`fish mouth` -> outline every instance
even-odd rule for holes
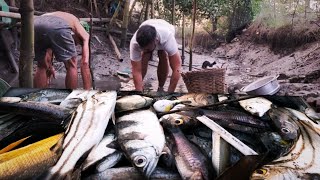
[[[149,179],[151,175],[154,171],[157,165],[158,159],[159,158],[154,158],[156,159],[152,159],[144,168],[143,166],[143,174]]]

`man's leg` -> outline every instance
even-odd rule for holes
[[[47,49],[46,54],[43,60],[38,61],[38,66],[37,64],[36,72],[34,76],[34,81],[33,83],[35,88],[47,88],[48,86],[48,76],[47,71],[49,68],[52,62],[52,51],[51,49]]]
[[[169,62],[167,53],[163,50],[159,50],[158,53],[159,58],[159,62],[157,70],[157,74],[159,83],[159,89],[163,89],[163,87],[167,78],[169,71]]]
[[[78,86],[78,75],[77,66],[77,62],[76,58],[71,58],[71,59],[65,62],[64,63],[66,68],[67,74],[66,72],[65,84],[66,88],[71,89],[76,89]]]

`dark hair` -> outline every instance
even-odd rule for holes
[[[148,25],[142,25],[138,30],[136,36],[136,40],[140,47],[145,47],[153,41],[155,40],[156,36],[156,31],[155,27]]]

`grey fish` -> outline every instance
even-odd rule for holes
[[[194,144],[190,143],[179,128],[180,127],[169,127],[167,128],[172,145],[170,146],[175,157],[175,163],[180,175],[181,175],[182,179],[204,179],[209,180],[216,176],[216,173],[213,168],[211,163],[206,156],[205,157],[202,153]]]
[[[41,89],[43,90],[39,90],[39,91],[26,94],[20,96],[21,99],[22,97],[22,101],[28,101],[45,102],[49,103],[60,104],[71,92],[72,91],[65,89]]]
[[[115,166],[123,157],[123,153],[120,151],[115,151],[114,153],[110,154],[107,156],[106,156],[98,162],[97,161],[96,168],[96,172],[102,172]]]
[[[160,157],[159,162],[160,163],[164,166],[170,169],[173,169],[177,167],[175,167],[174,156],[171,151],[167,144],[168,143],[166,143],[163,149],[162,154]]]
[[[182,129],[186,129],[195,127],[195,126],[199,125],[199,122],[195,119],[196,115],[195,111],[191,111],[183,111],[175,113],[164,115],[159,119],[160,122],[165,125],[166,124],[174,125],[178,126]]]
[[[122,167],[118,168],[111,168],[107,170],[100,173],[94,174],[84,179],[89,180],[100,180],[98,179],[105,180],[126,180],[124,179],[131,180],[139,180],[144,179],[144,177],[136,168],[132,167]],[[176,172],[157,167],[154,171],[150,176],[149,180],[181,180],[181,179],[180,175]]]
[[[126,156],[138,170],[144,174],[148,178],[149,178],[157,165],[160,156],[165,144],[165,139],[163,130],[161,126],[157,117],[156,113],[150,110],[139,110],[134,112],[133,112],[117,118],[116,121],[116,135],[118,138],[118,142]]]
[[[62,149],[62,154],[57,163],[46,173],[45,177],[48,179],[52,179],[70,177],[74,169],[76,164],[81,157],[88,155],[91,149],[100,142],[103,137],[106,128],[108,124],[109,120],[114,112],[116,101],[117,94],[115,91],[99,92],[95,93],[89,97],[80,104],[74,114],[66,132],[63,141]]]
[[[191,142],[197,145],[207,157],[211,159],[212,157],[212,141],[209,140],[204,138],[199,137],[195,135],[186,135],[186,138]]]
[[[69,119],[71,114],[70,110],[55,104],[47,104],[39,102],[33,102],[29,101],[31,102],[24,102],[10,103],[0,102],[0,112],[8,113],[12,113],[13,112],[15,114],[33,117],[37,117],[43,119],[61,122],[62,122]]]
[[[269,115],[273,123],[277,129],[278,133],[281,135],[284,140],[294,140],[298,138],[299,134],[299,128],[293,119],[293,117],[289,111],[287,109],[279,107],[278,108],[274,107],[268,111],[268,115]]]

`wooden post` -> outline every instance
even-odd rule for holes
[[[125,5],[123,19],[122,28],[122,32],[121,39],[120,48],[123,48],[125,45],[126,40],[127,36],[127,31],[129,19],[129,12],[130,0],[125,0]]]
[[[21,0],[20,3],[21,25],[21,43],[20,48],[19,69],[19,86],[21,87],[25,87],[32,88],[33,86],[33,70],[34,48],[34,13],[34,9],[33,0]]]
[[[193,10],[192,21],[193,25],[192,30],[192,34],[191,36],[189,48],[190,48],[190,58],[189,67],[189,71],[192,71],[192,62],[193,64],[192,55],[193,42],[194,38],[195,27],[196,15],[196,0],[193,0]]]
[[[175,23],[175,0],[172,0],[172,17],[171,22],[173,26]]]
[[[182,61],[182,65],[184,64],[185,58],[185,16],[183,12],[182,15],[182,51],[181,55],[182,53],[181,57]]]
[[[144,3],[146,3],[146,7],[145,12],[144,21],[148,20],[149,18],[149,0],[145,0],[147,1]]]
[[[151,19],[154,19],[154,12],[155,14],[154,9],[154,2],[155,1],[151,0]]]

